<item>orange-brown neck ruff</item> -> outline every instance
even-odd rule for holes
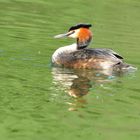
[[[80,31],[79,32],[77,41],[78,49],[82,49],[88,46],[92,38],[92,33],[89,29],[85,28],[80,28]]]

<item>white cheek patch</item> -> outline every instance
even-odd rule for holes
[[[67,37],[76,38],[77,38],[79,33],[80,29],[74,30],[75,32],[72,34]]]

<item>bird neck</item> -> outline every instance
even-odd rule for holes
[[[81,41],[78,37],[77,42],[77,48],[78,50],[83,49],[87,47],[88,47],[88,46],[90,43],[92,39],[93,38],[90,38],[86,40]]]
[[[89,29],[83,28],[81,28],[79,32],[79,34],[77,40],[77,49],[82,49],[87,47],[90,43],[92,39],[92,33]]]

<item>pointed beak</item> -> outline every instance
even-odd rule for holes
[[[60,34],[53,37],[55,38],[60,38],[67,37],[75,32],[76,31],[69,31],[69,32],[62,34]]]

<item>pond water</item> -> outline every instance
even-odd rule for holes
[[[101,140],[136,140],[140,139],[140,74],[139,70],[140,66],[140,13],[140,1],[138,0],[86,0],[75,0],[71,1],[61,0],[0,0],[0,76],[1,80],[0,85],[0,139],[3,140],[53,140],[65,139],[82,140],[88,139]],[[136,72],[118,76],[114,75],[107,76],[87,70],[82,71],[62,68],[57,68],[51,67],[51,56],[58,47],[70,44],[75,40],[69,39],[55,40],[53,36],[66,31],[71,26],[81,22],[94,24],[92,30],[94,35],[94,39],[91,46],[95,48],[110,48],[119,53],[124,57],[126,62],[131,64],[138,68]]]

